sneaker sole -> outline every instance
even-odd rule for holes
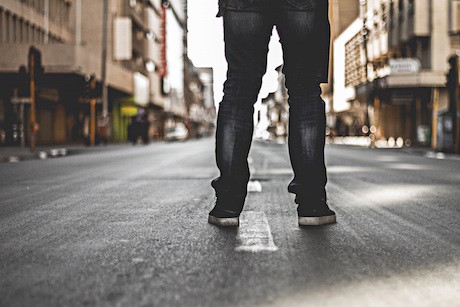
[[[229,218],[220,218],[209,215],[208,218],[208,222],[211,224],[222,227],[232,227],[239,226],[239,217]]]
[[[335,223],[336,221],[336,215],[328,215],[330,216],[312,217],[300,217],[298,218],[298,222],[299,226],[315,226],[328,224]]]

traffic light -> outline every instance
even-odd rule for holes
[[[84,94],[85,98],[90,99],[97,98],[98,96],[98,94],[96,88],[96,79],[94,75],[92,75],[86,74],[84,78]]]
[[[458,57],[457,55],[453,55],[448,59],[449,65],[449,70],[447,74],[446,75],[446,86],[449,92],[453,93],[456,91],[459,84],[459,80],[458,73],[459,73],[458,68]]]
[[[30,97],[30,80],[29,75],[27,71],[27,69],[25,65],[21,65],[19,69],[18,76],[18,97]]]
[[[43,80],[44,68],[42,64],[42,57],[41,53],[38,49],[33,46],[32,45],[29,49],[28,60],[28,68],[30,76],[34,79],[36,86],[39,86]]]

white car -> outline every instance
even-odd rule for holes
[[[164,139],[167,141],[183,141],[187,139],[188,137],[188,130],[183,123],[179,123],[174,126],[174,127],[167,130],[165,134]]]

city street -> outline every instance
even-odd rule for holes
[[[221,229],[206,222],[215,197],[209,182],[218,175],[214,160],[213,138],[185,142],[155,143],[145,146],[118,146],[112,150],[85,152],[56,159],[36,160],[0,164],[0,306],[79,306],[83,305],[124,306],[345,306],[355,305],[391,306],[458,306],[460,299],[460,161],[456,159],[435,159],[394,149],[374,149],[335,145],[327,145],[328,187],[329,204],[337,214],[337,224],[318,227],[298,227],[293,195],[287,194],[287,185],[292,177],[286,145],[253,142],[250,158],[253,181],[249,195],[239,228]]]

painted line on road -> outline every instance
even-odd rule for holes
[[[258,193],[262,192],[262,187],[261,183],[257,180],[250,180],[248,183],[247,187],[247,191],[250,192],[254,192]],[[248,161],[250,174],[254,174],[256,172],[256,168],[253,165],[253,161],[252,157],[248,157]]]
[[[257,180],[253,180],[255,181],[249,181],[247,187],[247,191],[250,192],[255,192],[259,193],[262,192],[262,187],[261,183]]]
[[[240,243],[240,245],[235,248],[235,251],[252,252],[273,251],[277,251],[278,249],[274,243],[267,217],[264,212],[250,211],[244,211],[240,217],[240,224],[237,237]]]

